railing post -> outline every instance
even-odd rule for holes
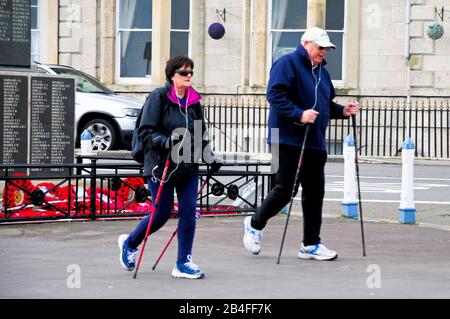
[[[91,165],[92,163],[91,172],[91,185],[90,204],[90,218],[93,222],[94,221],[96,217],[96,180],[97,176],[96,171],[96,159],[91,159]]]
[[[344,141],[343,151],[344,159],[344,198],[342,202],[342,209],[344,217],[353,218],[358,218],[358,202],[356,196],[356,174],[355,157],[356,153],[355,148],[355,142],[354,138],[349,134]]]
[[[414,168],[414,155],[415,147],[414,143],[411,138],[407,137],[403,143],[402,158],[402,180],[401,201],[399,209],[399,222],[407,224],[414,224],[416,221],[416,211],[414,203],[414,192],[413,188]]]
[[[76,160],[76,164],[80,164],[84,161],[82,161],[82,157],[79,155],[77,155]],[[76,175],[81,175],[81,167],[77,167],[76,170]]]

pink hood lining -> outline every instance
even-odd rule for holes
[[[182,106],[184,108],[186,108],[190,106],[199,102],[202,98],[199,93],[196,92],[192,87],[188,87],[186,91],[186,96],[188,99],[186,102],[186,107]],[[168,99],[175,104],[178,104],[178,99],[175,92],[174,86],[175,85],[171,84],[171,88],[167,95]]]

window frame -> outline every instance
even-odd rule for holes
[[[172,26],[172,21],[169,23],[171,23],[170,28],[170,32],[169,36],[170,40],[169,55],[171,50],[172,43],[171,38],[172,40],[172,32],[179,32],[188,33],[188,57],[192,57],[192,22],[193,24],[192,18],[192,14],[193,0],[189,0],[189,28],[187,29],[173,29]],[[171,1],[171,11],[172,9],[172,0]]]
[[[347,39],[348,7],[348,0],[344,0],[344,22],[343,29],[341,30],[326,29],[327,33],[343,33],[342,42],[342,79],[338,80],[332,80],[333,85],[338,88],[344,88],[347,84]]]
[[[305,29],[272,29],[272,21],[273,1],[275,0],[268,0],[267,15],[268,13],[267,22],[268,20],[267,27],[267,41],[268,41],[266,46],[267,48],[266,61],[267,66],[266,71],[266,76],[268,80],[270,77],[270,70],[273,63],[272,59],[273,53],[273,32],[284,32],[289,33],[304,32],[307,30]],[[306,15],[308,18],[308,5]]]
[[[305,32],[308,27],[305,29],[272,29],[272,20],[273,0],[268,0],[267,21],[268,21],[267,26],[267,39],[266,66],[267,64],[266,72],[267,80],[270,76],[270,70],[273,63],[272,59],[273,41],[273,32]],[[346,62],[347,53],[346,55],[347,44],[346,40],[347,30],[348,0],[344,0],[344,26],[342,30],[324,29],[328,32],[339,33],[343,33],[342,46],[342,78],[338,80],[332,80],[333,85],[340,88],[345,87],[346,83],[346,73],[347,61]],[[307,6],[307,12],[306,17],[310,14]],[[252,0],[252,6],[254,1]],[[253,16],[252,18],[252,22],[253,24]]]
[[[120,73],[121,65],[121,36],[122,32],[151,32],[151,41],[153,46],[153,28],[147,29],[139,29],[135,28],[131,29],[124,29],[120,28],[120,1],[124,0],[116,0],[116,28],[115,51],[115,79],[116,83],[121,84],[151,84],[152,80],[152,75],[145,77],[122,77]],[[150,71],[152,65],[150,62]],[[153,0],[152,3],[153,6]],[[153,15],[153,9],[152,12]]]

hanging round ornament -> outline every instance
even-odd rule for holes
[[[442,24],[435,22],[434,22],[429,25],[428,26],[426,30],[427,36],[433,40],[437,40],[441,38],[444,34],[444,28]]]
[[[208,33],[211,38],[217,40],[222,39],[225,34],[225,30],[224,26],[220,23],[218,22],[214,22],[216,23],[213,23],[209,26]]]

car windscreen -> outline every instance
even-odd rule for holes
[[[76,80],[76,91],[84,93],[95,93],[114,94],[114,92],[102,85],[98,80],[91,76],[87,74],[73,69],[63,68],[59,68],[53,67],[52,70],[58,74],[65,74],[75,76]]]

